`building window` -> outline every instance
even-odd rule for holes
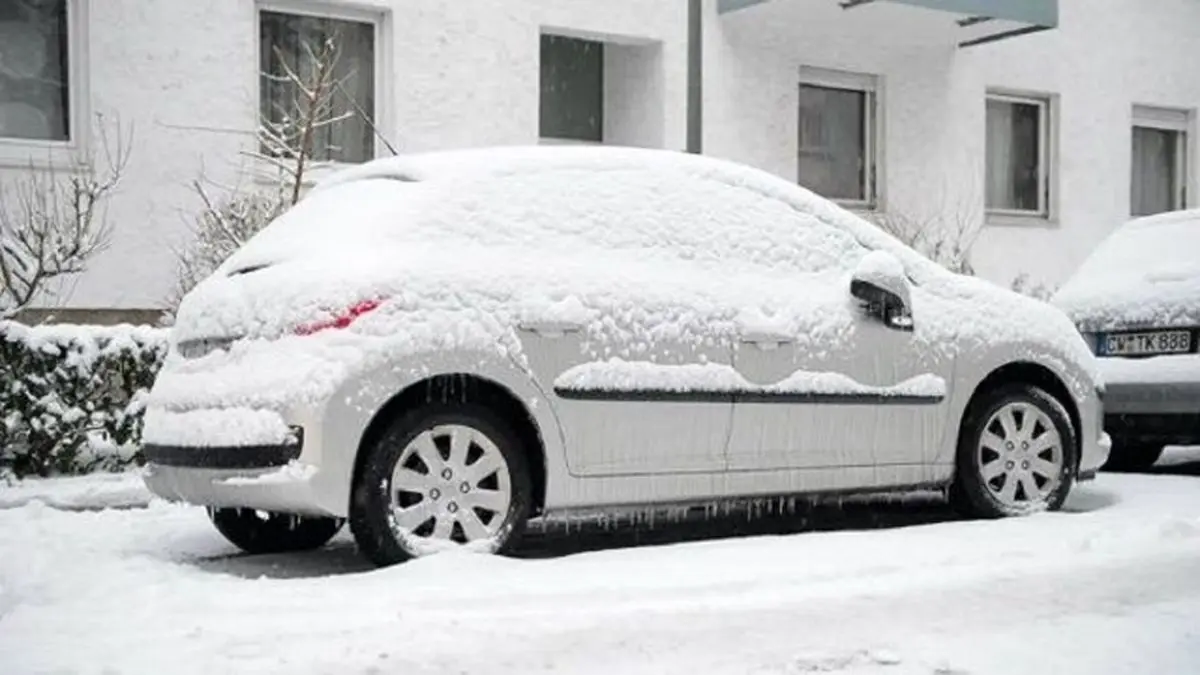
[[[1132,133],[1131,212],[1133,216],[1142,216],[1186,208],[1189,161],[1188,154],[1188,112],[1135,106]]]
[[[604,141],[604,43],[590,40],[545,34],[540,37],[540,88],[539,133],[540,138],[582,142],[599,143]]]
[[[986,104],[986,207],[989,212],[1003,214],[1048,216],[1050,196],[1050,102],[1046,99],[996,95],[989,95]]]
[[[68,0],[0,0],[0,138],[41,141],[71,141],[68,11]]]
[[[366,161],[374,157],[376,106],[376,22],[262,10],[260,16],[260,111],[266,125],[295,152],[304,142],[297,120],[308,114],[310,106],[300,87],[288,73],[308,84],[322,80],[318,74],[323,64],[330,69],[327,109],[312,116],[320,122],[312,133],[310,152],[313,160],[353,163]],[[332,58],[320,58],[331,53]]]
[[[876,206],[875,175],[876,171],[877,125],[876,87],[874,77],[824,71],[818,73],[806,70],[802,74],[799,95],[798,144],[799,148],[798,183],[816,193],[847,205],[871,208]]]

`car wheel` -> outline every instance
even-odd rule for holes
[[[1102,468],[1107,471],[1122,472],[1135,472],[1148,470],[1158,461],[1164,452],[1165,446],[1159,444],[1133,441],[1114,438],[1112,448],[1108,459]]]
[[[387,565],[461,545],[480,550],[501,553],[512,549],[522,532],[531,509],[532,486],[524,449],[513,430],[491,410],[477,404],[438,404],[413,409],[394,422],[371,447],[367,447],[355,484],[351,509],[351,528],[362,553],[377,565]]]
[[[227,508],[215,509],[209,508],[208,514],[216,528],[226,539],[247,553],[256,554],[295,552],[316,549],[327,543],[342,528],[343,520],[334,518],[302,516],[292,514],[261,511],[247,508]]]
[[[969,516],[991,518],[1024,514],[1061,507],[1071,487],[1076,471],[1076,436],[1068,414],[1061,403],[1042,389],[1026,385],[1007,385],[987,393],[971,406],[964,421],[958,445],[956,475],[951,490],[952,500],[959,511]]]

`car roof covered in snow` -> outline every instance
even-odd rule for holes
[[[674,171],[707,176],[718,174],[734,179],[758,172],[742,166],[710,157],[681,152],[627,147],[599,146],[498,146],[492,147],[424,152],[383,158],[351,167],[330,176],[319,183],[317,190],[359,180],[386,179],[417,182],[492,178],[516,174],[563,170],[585,170],[600,171],[633,168]]]
[[[677,227],[685,237],[703,240],[708,252],[720,256],[743,246],[746,239],[759,238],[765,247],[785,241],[794,250],[795,224],[820,222],[850,237],[867,249],[884,250],[898,256],[912,279],[927,281],[943,277],[943,269],[867,221],[795,183],[756,168],[707,156],[669,150],[603,146],[501,146],[425,152],[382,158],[343,170],[320,181],[310,195],[319,198],[336,188],[385,181],[410,184],[417,189],[398,199],[415,200],[420,187],[443,191],[449,198],[425,200],[424,212],[442,212],[439,237],[460,227],[449,219],[448,201],[458,201],[464,191],[478,190],[477,208],[486,208],[487,202],[525,200],[530,203],[521,216],[535,220],[553,235],[561,234],[565,221],[534,214],[531,197],[544,190],[586,190],[572,206],[576,214],[610,212],[606,229],[632,232],[638,229]],[[630,206],[638,201],[627,189],[640,179],[644,193],[657,191],[660,208],[672,201],[698,207],[705,203],[734,211],[729,202],[736,200],[743,209],[760,209],[754,231],[740,229],[718,212],[702,221],[665,213],[643,214],[641,218],[613,218],[613,214],[631,211]],[[675,243],[664,229],[653,245],[673,248]],[[640,176],[626,181],[623,190],[615,174],[634,172]],[[501,181],[509,185],[499,190],[478,189],[480,185]],[[592,238],[592,243],[607,247],[614,237]],[[735,189],[720,197],[714,182]],[[580,174],[594,174],[595,180],[581,178]],[[748,214],[743,214],[746,221],[756,220]]]

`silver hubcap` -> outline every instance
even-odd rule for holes
[[[405,537],[466,543],[490,538],[498,533],[505,520],[511,500],[511,481],[507,465],[497,446],[483,433],[469,426],[452,424],[434,427],[420,434],[405,447],[393,471],[389,488],[392,526]]]
[[[1022,509],[1042,505],[1061,483],[1065,456],[1060,435],[1050,417],[1031,403],[1013,402],[1004,406],[994,413],[987,423],[979,443],[978,460],[983,480],[994,498],[1006,507]]]

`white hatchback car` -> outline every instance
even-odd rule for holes
[[[980,516],[1013,515],[1060,507],[1074,481],[1091,477],[1107,456],[1094,358],[1066,315],[1048,305],[942,269],[858,217],[793,184],[739,165],[675,152],[603,148],[513,148],[449,152],[374,161],[335,175],[265,229],[185,298],[177,314],[169,356],[151,394],[145,425],[147,483],[154,494],[207,506],[219,531],[248,552],[320,547],[347,519],[364,554],[386,565],[458,542],[501,552],[512,548],[529,518],[543,514],[701,504],[744,498],[944,487],[965,511]]]
[[[1121,226],[1103,241],[1053,299],[1077,324],[1096,353],[1108,391],[1104,404],[1105,428],[1114,441],[1107,468],[1115,470],[1143,470],[1157,462],[1166,445],[1200,445],[1200,210],[1185,210],[1134,219]]]

